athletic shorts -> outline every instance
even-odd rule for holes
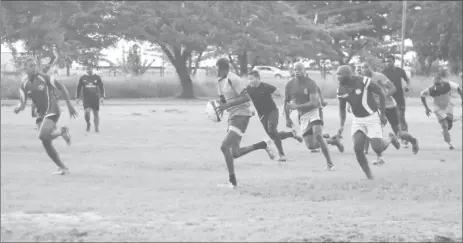
[[[83,105],[84,109],[91,109],[97,111],[99,111],[100,105],[100,103],[98,98],[94,99],[83,99]]]
[[[399,120],[399,116],[398,109],[395,107],[391,107],[393,108],[386,108],[385,113],[385,115],[387,119],[391,126],[392,127],[396,127],[400,124]]]
[[[453,120],[453,104],[450,103],[445,109],[436,109],[434,112],[435,115],[439,122],[440,121],[448,118]]]
[[[364,117],[355,117],[354,115],[352,122],[351,133],[352,137],[357,131],[360,131],[364,133],[367,137],[371,139],[374,138],[382,138],[383,136],[382,126],[379,114],[380,113],[376,112],[374,114]]]
[[[39,116],[36,120],[36,125],[40,125],[43,121],[45,119],[49,119],[53,121],[55,123],[57,123],[60,117],[60,113],[53,113],[43,116]]]
[[[300,134],[303,136],[313,135],[313,126],[315,125],[319,125],[324,126],[322,110],[320,107],[319,109],[315,109],[304,114],[299,117],[297,111],[293,111],[290,115],[291,119],[292,120],[295,127],[293,128],[298,128],[299,131],[300,129]]]
[[[228,127],[227,132],[229,131],[233,131],[238,134],[238,135],[243,136],[246,131],[251,117],[250,116],[237,115],[230,117],[228,120]]]
[[[278,109],[276,109],[274,110],[268,114],[260,115],[259,117],[262,124],[267,134],[268,134],[271,132],[276,132],[277,130],[279,119],[279,113]]]

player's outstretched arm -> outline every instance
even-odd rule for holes
[[[323,95],[319,86],[317,84],[317,90],[320,100],[322,106],[326,106],[326,103],[325,103]]]
[[[382,88],[376,82],[372,82],[370,81],[368,88],[370,91],[378,95],[379,96],[380,110],[380,114],[384,119],[385,113],[385,94]]]
[[[290,113],[288,105],[291,101],[292,98],[291,97],[289,90],[289,83],[288,81],[285,85],[284,96],[284,100],[283,109],[287,123],[289,121],[291,121],[290,117]]]
[[[380,73],[378,75],[383,83],[384,83],[386,90],[386,96],[391,96],[396,92],[396,88],[395,86],[384,74]]]
[[[77,113],[74,107],[71,102],[70,96],[66,87],[60,82],[55,79],[52,80],[52,81],[54,85],[57,89],[61,91],[66,101],[67,106],[71,117],[76,117],[77,115]]]
[[[97,76],[98,80],[97,81],[99,89],[101,99],[102,98],[106,98],[106,95],[103,82],[100,76]]]
[[[431,111],[428,106],[426,98],[430,96],[429,88],[424,89],[421,93],[421,101],[424,107],[425,107],[426,115],[430,117]]]
[[[452,91],[457,92],[459,94],[462,101],[463,102],[462,92],[461,89],[457,83],[450,81],[449,82],[450,86]]]
[[[14,111],[16,114],[20,112],[25,109],[27,100],[27,97],[25,87],[25,82],[23,82],[20,87],[19,91],[20,97],[20,101],[16,108],[15,107]]]
[[[80,97],[80,95],[82,91],[83,85],[83,81],[82,77],[80,77],[78,82],[75,96],[75,99],[79,99]]]
[[[338,132],[340,136],[341,135],[344,129],[344,127],[346,119],[346,111],[347,101],[345,99],[339,98],[338,97],[339,103],[339,108],[340,124],[340,128]]]

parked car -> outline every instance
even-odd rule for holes
[[[261,77],[261,79],[269,79],[278,78],[276,79],[289,78],[290,76],[290,72],[285,70],[282,70],[278,68],[270,66],[256,66],[252,69],[258,71]]]

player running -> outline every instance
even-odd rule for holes
[[[445,142],[449,145],[449,149],[453,151],[454,147],[451,142],[451,138],[449,132],[453,126],[453,105],[451,101],[451,97],[453,92],[457,92],[463,100],[462,95],[461,89],[458,84],[450,81],[444,81],[444,78],[448,76],[445,70],[440,70],[438,74],[434,79],[434,84],[429,87],[425,89],[421,93],[421,99],[422,103],[425,108],[426,115],[429,117],[431,114],[431,110],[428,106],[426,100],[427,97],[433,97],[433,107],[434,113],[437,119],[441,126],[442,130],[442,134]]]
[[[69,146],[71,143],[71,138],[68,127],[62,127],[58,130],[56,125],[60,116],[60,111],[56,91],[61,91],[66,101],[71,118],[75,118],[78,114],[72,104],[66,87],[56,80],[47,75],[39,73],[36,61],[31,58],[26,60],[25,65],[26,75],[22,81],[20,88],[20,102],[14,111],[17,114],[25,109],[27,98],[29,94],[37,110],[37,116],[36,123],[39,128],[39,137],[46,151],[49,156],[59,168],[58,171],[53,173],[53,175],[64,175],[69,173],[69,169],[67,167],[61,160],[57,152],[52,144],[52,140],[58,137],[62,136]]]
[[[301,63],[296,63],[294,69],[295,77],[286,83],[285,88],[285,93],[284,108],[286,119],[286,126],[290,128],[294,125],[289,114],[293,110],[298,110],[298,116],[303,138],[307,147],[311,149],[317,146],[311,142],[314,135],[316,140],[320,145],[322,151],[326,159],[327,164],[326,169],[331,171],[335,168],[332,162],[328,147],[323,137],[323,123],[321,111],[321,105],[318,86],[315,81],[305,76],[305,66]]]
[[[377,83],[383,89],[385,93],[385,105],[386,107],[385,112],[385,116],[391,127],[395,135],[400,139],[411,143],[413,147],[412,149],[414,154],[415,154],[419,151],[418,140],[412,136],[409,132],[401,130],[398,116],[398,112],[396,103],[392,95],[397,91],[394,85],[386,76],[381,73],[372,71],[370,64],[363,62],[361,66],[362,73],[373,81]],[[382,157],[378,156],[378,160],[372,164],[384,164],[385,162]],[[365,151],[368,152],[368,147],[369,141],[367,140],[365,147]],[[375,95],[376,100],[379,105],[379,96]]]
[[[397,102],[397,109],[399,113],[400,128],[404,131],[408,131],[408,125],[405,118],[405,107],[406,107],[404,91],[408,93],[409,89],[410,81],[406,73],[402,68],[395,66],[395,56],[391,55],[387,56],[385,61],[386,63],[386,68],[382,72],[394,85],[396,87],[396,91],[393,95],[394,100]],[[404,147],[407,148],[409,143],[406,141],[401,141],[404,143]],[[406,83],[407,87],[403,87],[402,82],[402,78]]]
[[[254,70],[248,74],[249,84],[246,88],[248,94],[254,105],[260,120],[266,132],[274,142],[279,154],[278,161],[283,162],[287,160],[284,153],[282,145],[282,140],[289,138],[293,138],[302,143],[302,137],[297,136],[295,132],[288,132],[278,131],[279,112],[272,96],[280,96],[280,95],[276,87],[267,83],[261,82],[259,72]]]
[[[217,85],[220,98],[220,105],[216,111],[221,113],[226,110],[229,113],[227,134],[226,134],[221,146],[221,150],[225,158],[229,174],[229,181],[233,188],[237,188],[237,181],[234,168],[234,159],[242,156],[256,150],[265,149],[271,159],[275,158],[274,152],[272,146],[272,140],[262,141],[253,145],[245,147],[240,147],[240,144],[242,137],[246,131],[252,114],[250,107],[250,98],[246,91],[246,85],[243,80],[233,73],[229,72],[230,65],[228,59],[224,58],[217,59],[216,67],[217,65],[219,79]]]
[[[78,82],[76,94],[76,103],[79,104],[80,97],[81,91],[83,94],[83,105],[85,112],[85,120],[87,124],[86,131],[89,132],[91,127],[90,118],[90,112],[93,112],[94,118],[95,132],[99,133],[99,120],[100,122],[99,113],[100,103],[102,103],[105,97],[105,91],[103,83],[99,75],[93,73],[93,68],[89,65],[86,70],[86,74],[81,77]]]
[[[354,149],[357,160],[368,179],[374,179],[369,166],[368,161],[364,152],[365,141],[370,138],[371,146],[376,153],[380,156],[387,148],[391,142],[396,148],[401,146],[399,142],[393,133],[389,133],[389,137],[383,139],[382,125],[385,125],[387,121],[385,115],[385,95],[382,88],[375,82],[371,82],[371,79],[367,77],[354,76],[350,67],[346,65],[338,67],[337,76],[339,83],[337,94],[339,100],[340,124],[339,135],[343,134],[346,117],[346,104],[349,103],[352,110],[353,118],[351,132],[354,144]],[[379,98],[380,111],[378,115],[378,106],[372,94],[377,94]]]

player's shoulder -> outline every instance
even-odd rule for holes
[[[44,80],[42,81],[47,81],[47,82],[51,80],[51,76],[47,74],[43,73],[38,73],[37,76],[38,78]]]

